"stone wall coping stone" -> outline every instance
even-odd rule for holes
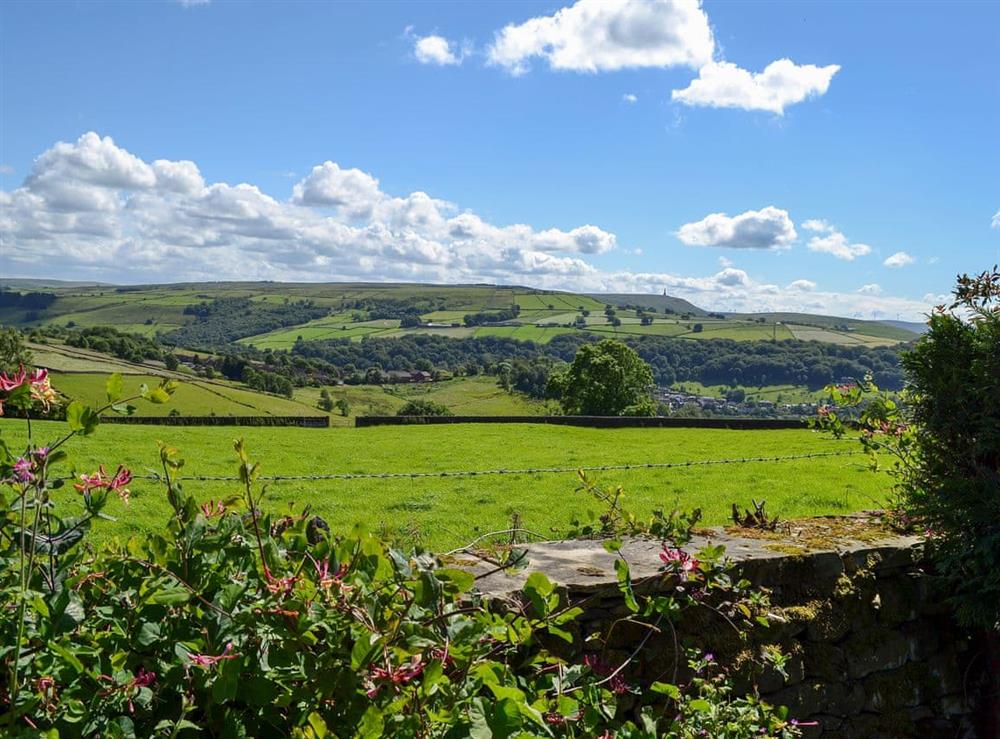
[[[728,557],[739,565],[779,561],[800,562],[807,558],[824,564],[819,568],[827,574],[835,576],[844,571],[844,562],[854,569],[875,554],[884,565],[893,568],[907,566],[922,558],[923,537],[885,533],[864,540],[838,539],[823,548],[803,548],[801,552],[789,553],[780,546],[785,540],[759,537],[750,532],[744,536],[734,530],[718,528],[700,529],[683,549],[691,556],[705,546],[724,546]],[[476,586],[482,594],[495,597],[509,596],[521,590],[530,573],[540,571],[555,583],[572,592],[588,592],[618,587],[614,563],[619,554],[607,551],[602,540],[558,540],[525,544],[527,565],[519,569],[498,571],[495,566],[486,562],[461,559],[456,562],[480,577]],[[659,555],[663,545],[660,540],[641,538],[622,539],[620,554],[629,562],[633,582],[656,576],[662,570]],[[841,561],[839,571],[833,559]]]

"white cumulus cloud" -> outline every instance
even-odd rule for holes
[[[631,93],[627,93],[622,96],[622,101],[630,104],[634,104],[638,101],[638,97],[635,94]]]
[[[535,17],[518,24],[510,24],[497,33],[487,52],[490,62],[503,67],[515,75],[525,73],[532,58],[543,58],[553,69],[592,72],[630,68],[687,66],[697,68],[711,61],[715,46],[708,19],[697,0],[578,0],[575,4],[561,9],[552,15]]]
[[[793,222],[786,211],[773,206],[769,206],[757,211],[750,211],[731,217],[723,213],[711,214],[699,221],[683,225],[676,234],[685,245],[719,247],[742,249],[777,249],[788,248],[797,237]]]
[[[999,209],[995,215],[992,218],[991,224],[993,228],[1000,228],[1000,211]]]
[[[857,292],[864,295],[880,295],[883,291],[880,285],[876,283],[869,283],[871,284],[866,284],[858,288]]]
[[[905,251],[898,251],[884,260],[883,265],[890,268],[900,268],[912,264],[917,260]]]
[[[813,291],[817,287],[817,283],[806,279],[800,279],[792,282],[787,285],[786,289],[794,291],[805,292]]]
[[[727,61],[714,61],[702,67],[697,78],[686,88],[672,91],[672,99],[690,106],[702,106],[720,108],[738,108],[746,110],[761,110],[783,115],[786,107],[811,97],[825,94],[834,75],[841,68],[837,65],[817,66],[809,64],[799,66],[787,58],[771,62],[761,73],[753,73]]]
[[[620,247],[615,234],[591,224],[541,229],[522,223],[494,224],[450,202],[419,191],[401,195],[386,193],[374,175],[329,161],[318,165],[296,184],[289,200],[276,198],[250,183],[205,182],[196,163],[190,161],[142,160],[108,138],[89,133],[70,143],[57,143],[41,154],[19,188],[0,192],[0,275],[87,279],[121,283],[212,280],[263,280],[473,283],[523,284],[545,289],[660,294],[663,290],[711,309],[736,312],[767,310],[918,317],[929,308],[928,303],[881,295],[823,292],[801,279],[784,289],[759,280],[725,260],[715,274],[691,276],[660,272],[606,271],[590,262],[591,257]],[[730,218],[719,213],[715,223],[688,224],[692,243],[774,249],[795,239],[794,228],[785,211],[767,208]]]
[[[416,38],[414,42],[414,54],[417,60],[423,64],[429,64],[443,66],[462,64],[463,54],[450,40],[438,35],[429,35]]]
[[[841,260],[852,261],[858,257],[871,253],[872,249],[869,245],[862,243],[853,243],[842,233],[825,221],[813,219],[804,222],[802,226],[806,229],[825,235],[812,236],[807,245],[811,251],[829,254]]]

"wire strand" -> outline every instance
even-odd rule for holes
[[[316,474],[312,475],[260,476],[256,480],[264,482],[291,482],[332,480],[343,481],[374,479],[403,479],[548,474],[559,474],[579,472],[593,472],[684,468],[688,467],[787,461],[857,455],[864,452],[855,450],[851,451],[825,452],[779,456],[766,456],[704,460],[691,460],[678,462],[618,464],[590,466],[523,468],[513,469],[461,470],[430,472],[343,473]],[[241,478],[233,476],[189,475],[176,478],[181,481],[237,482]],[[132,479],[149,480],[160,480],[160,475],[151,474],[147,475],[135,475]],[[62,478],[69,481],[74,478]]]

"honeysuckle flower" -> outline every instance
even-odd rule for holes
[[[275,577],[266,565],[264,566],[265,582],[268,591],[275,595],[280,595],[284,597],[290,596],[299,577],[294,575],[281,578]]]
[[[126,486],[133,480],[132,472],[120,464],[113,477],[109,477],[103,465],[92,475],[80,474],[81,482],[74,484],[74,489],[87,496],[95,490],[104,490],[117,493],[124,503],[128,503],[130,498],[130,491]]]
[[[140,666],[137,671],[132,681],[132,686],[137,688],[148,687],[154,683],[157,676],[155,672],[146,671],[144,667]]]
[[[226,509],[222,501],[215,501],[211,500],[202,504],[200,507],[203,514],[206,518],[212,518],[224,514]]]
[[[36,479],[33,471],[33,464],[31,460],[22,457],[17,460],[13,466],[14,478],[17,482],[24,483],[31,483]]]
[[[375,666],[371,669],[369,682],[373,685],[367,692],[368,697],[376,697],[381,687],[372,681],[378,680],[395,685],[405,685],[420,675],[424,671],[425,663],[421,654],[415,654],[411,659],[409,663],[395,667],[386,668]]]
[[[686,578],[691,576],[699,568],[700,564],[699,560],[690,556],[682,549],[663,544],[663,548],[659,556],[664,565],[668,567],[674,568],[684,575]]]
[[[55,390],[51,387],[50,380],[48,376],[48,370],[44,369],[37,369],[28,378],[30,385],[30,394],[33,400],[40,402],[47,412],[53,403],[58,399]]]
[[[10,392],[21,386],[27,378],[27,374],[23,365],[21,365],[19,371],[10,373],[0,372],[0,389],[6,392]]]
[[[240,656],[233,652],[233,643],[229,642],[222,653],[214,656],[191,652],[187,656],[193,665],[207,669],[223,661],[235,659]]]

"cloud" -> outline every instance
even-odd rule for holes
[[[15,172],[15,168],[10,165],[6,164],[0,164],[0,174],[11,174]]]
[[[811,251],[829,254],[841,260],[852,261],[858,257],[868,255],[873,250],[869,245],[862,243],[851,243],[846,236],[825,221],[812,219],[801,224],[805,229],[826,234],[825,236],[815,236],[810,239],[807,245]]]
[[[634,104],[638,101],[638,97],[634,94],[630,93],[627,93],[622,96],[622,101],[630,104]]]
[[[819,233],[828,233],[832,232],[836,229],[825,220],[819,219],[808,219],[801,224],[804,229]]]
[[[422,37],[417,37],[414,42],[414,54],[419,63],[443,66],[452,65],[461,65],[465,54],[459,50],[457,54],[453,43],[444,37],[437,35],[430,35]]]
[[[771,205],[758,211],[747,211],[732,218],[723,213],[711,214],[699,221],[683,225],[676,234],[684,244],[691,246],[704,246],[743,249],[777,249],[788,248],[797,237],[794,225],[786,212]]]
[[[686,105],[768,111],[782,116],[787,106],[804,101],[808,98],[825,94],[834,75],[840,68],[837,64],[820,67],[813,65],[798,65],[786,58],[771,62],[761,73],[753,73],[730,62],[715,61],[701,67],[698,77],[685,89],[672,91],[672,99]]]
[[[620,247],[616,235],[593,224],[539,229],[526,224],[493,224],[453,203],[419,191],[401,195],[386,193],[375,175],[330,161],[317,165],[294,187],[291,199],[277,199],[250,183],[205,182],[195,162],[158,160],[148,164],[108,138],[86,133],[75,142],[55,144],[39,157],[19,188],[0,192],[0,274],[97,280],[121,283],[216,280],[365,281],[522,284],[545,289],[656,294],[667,292],[716,310],[739,312],[766,310],[919,317],[928,303],[885,296],[820,292],[797,280],[789,290],[761,281],[726,261],[714,275],[690,276],[661,272],[606,271],[587,260]],[[728,226],[704,232],[729,231],[716,241],[778,243],[794,238],[794,229],[783,210],[767,209],[726,219]]]
[[[552,15],[535,17],[519,24],[510,24],[497,33],[487,52],[489,61],[517,75],[526,73],[531,58],[543,58],[552,69],[591,72],[630,68],[687,66],[697,68],[710,62],[714,51],[714,41],[707,17],[697,0],[625,0],[618,2],[603,0],[579,0],[575,4],[561,9]]]
[[[793,280],[785,289],[794,291],[805,292],[813,291],[818,286],[815,282],[805,279]]]
[[[880,285],[874,283],[866,284],[857,289],[857,293],[865,295],[880,295],[883,291]]]
[[[991,224],[993,228],[1000,228],[1000,211],[999,209],[995,215],[992,218]]]
[[[900,251],[893,254],[884,260],[883,265],[890,268],[899,268],[915,263],[916,259],[904,251]]]
[[[188,8],[206,5],[210,4],[211,0],[176,0],[176,2],[185,8]]]

